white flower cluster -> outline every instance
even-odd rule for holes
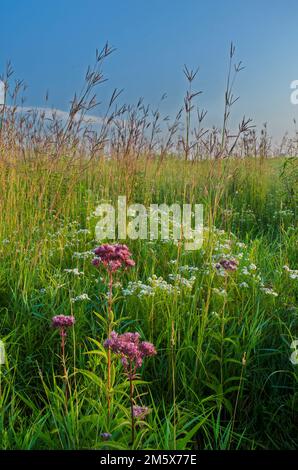
[[[72,275],[79,276],[83,276],[84,274],[84,272],[78,270],[78,268],[74,268],[72,269],[64,269],[64,272],[74,274]]]
[[[289,273],[289,277],[292,279],[298,279],[298,270],[293,270],[291,269],[286,265],[283,267],[285,271]]]
[[[235,213],[233,209],[226,209],[222,210],[223,215],[226,217],[232,217],[234,214]]]
[[[245,276],[251,276],[256,280],[261,282],[261,277],[260,275],[255,273],[256,269],[257,271],[257,266],[254,264],[252,263],[247,266],[245,266],[241,269],[240,273]]]
[[[245,281],[243,283],[242,281],[239,285],[240,288],[248,288],[249,286]]]
[[[219,241],[217,241],[215,246],[214,249],[215,252],[223,252],[221,253],[229,252],[231,249],[231,240],[226,240],[222,243]]]
[[[178,268],[179,272],[191,274],[195,272],[198,272],[199,270],[199,268],[195,266],[187,265],[183,265]]]
[[[193,276],[189,279],[183,277],[179,274],[171,274],[168,279],[173,280],[174,284],[168,283],[164,278],[154,275],[148,278],[148,284],[143,283],[140,281],[133,282],[129,282],[127,288],[123,289],[121,293],[125,296],[135,295],[140,298],[147,296],[153,296],[159,293],[164,293],[168,295],[181,294],[181,289],[187,289],[191,290],[196,278]]]
[[[247,248],[247,245],[245,243],[241,242],[236,242],[236,245],[237,247],[242,249],[243,248]]]
[[[173,285],[169,283],[161,277],[157,277],[156,275],[152,275],[154,276],[148,278],[149,285],[155,290],[159,290],[164,292],[168,294],[173,294],[175,293],[180,294],[180,291],[178,287]]]
[[[193,286],[196,279],[195,275],[190,277],[192,278],[188,279],[184,277],[179,274],[170,274],[168,278],[172,281],[174,281],[175,285],[178,285],[186,288],[190,290],[191,290]]]
[[[212,291],[216,294],[220,296],[224,297],[228,294],[227,293],[225,289],[213,288],[212,287]]]
[[[267,295],[274,296],[272,297],[277,297],[278,295],[279,294],[272,289],[273,288],[262,287],[259,289]]]
[[[74,257],[72,258],[83,259],[87,259],[91,257],[92,256],[94,256],[94,252],[91,250],[87,251],[81,252],[74,252],[72,256]]]
[[[75,232],[78,234],[82,234],[87,235],[91,233],[89,229],[83,228],[79,229]]]
[[[293,365],[297,365],[298,363],[298,350],[297,348],[298,344],[298,340],[294,340],[291,345],[290,348],[295,350],[291,353],[290,360]]]
[[[72,298],[70,299],[71,303],[73,303],[81,301],[89,300],[89,301],[91,300],[88,295],[89,294],[84,293],[80,295],[79,295],[74,298]]]
[[[141,297],[148,296],[153,296],[154,294],[154,289],[150,286],[141,282],[142,281],[137,281],[135,282],[129,282],[127,288],[123,289],[122,292],[123,295],[126,296],[136,295],[141,298]]]
[[[285,217],[290,217],[294,216],[294,212],[292,210],[288,209],[282,209],[284,210],[275,211],[273,215],[273,219]]]
[[[255,214],[252,210],[248,208],[249,209],[244,210],[243,209],[241,214],[239,213],[240,218],[239,219],[240,222],[245,222],[252,221],[256,219],[256,215]]]

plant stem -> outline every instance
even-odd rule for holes
[[[233,432],[235,423],[238,406],[239,399],[242,387],[244,371],[246,366],[246,352],[244,352],[242,360],[242,365],[240,378],[239,382],[239,386],[237,392],[236,400],[233,414],[231,430],[230,432],[229,447],[230,448],[232,437]]]
[[[108,337],[110,337],[112,326],[111,322],[112,306],[112,300],[113,280],[113,276],[111,271],[109,271],[109,283],[108,304]],[[110,421],[111,398],[110,396],[111,384],[111,351],[109,346],[108,351],[108,366],[107,391],[108,413],[108,421]]]
[[[65,350],[65,332],[63,328],[60,333],[61,335],[61,344],[62,360],[63,374],[63,378],[65,385],[65,406],[67,412],[68,406],[68,377],[66,365]]]
[[[172,320],[172,324],[171,343],[171,360],[172,376],[172,380],[173,402],[173,438],[174,450],[176,450],[176,368],[175,347],[175,327],[174,320]]]
[[[133,400],[134,388],[132,376],[132,373],[129,374],[130,388],[130,398],[131,416],[131,429],[132,435],[131,433],[132,441],[132,445],[133,447],[135,436],[135,422],[133,404]]]

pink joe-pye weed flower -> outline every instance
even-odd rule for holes
[[[61,340],[61,363],[63,371],[63,380],[65,384],[65,407],[67,411],[68,407],[68,394],[70,389],[70,385],[68,379],[68,374],[66,362],[65,347],[67,333],[67,329],[73,326],[75,322],[75,317],[71,315],[57,315],[52,317],[52,327],[58,329],[60,334]]]
[[[135,263],[132,257],[131,253],[126,245],[117,243],[111,244],[106,243],[94,249],[95,258],[91,261],[93,265],[98,268],[102,266],[106,269],[108,289],[107,298],[107,333],[109,337],[112,329],[112,318],[113,296],[114,276],[121,268],[126,269],[135,265]],[[107,388],[108,410],[108,416],[110,416],[110,400],[111,378],[111,348],[108,346],[108,357]],[[125,360],[123,355],[124,364],[125,367]]]
[[[218,269],[222,269],[222,268],[226,271],[236,271],[239,263],[238,260],[232,259],[222,259],[216,264],[216,268]]]
[[[101,264],[109,271],[113,273],[117,271],[122,268],[126,269],[135,265],[135,263],[131,256],[131,253],[126,245],[117,243],[115,244],[104,244],[98,247],[94,251],[95,257],[92,261],[92,264],[98,268]]]
[[[114,331],[112,331],[108,339],[104,343],[104,347],[109,348],[116,354],[120,355],[122,363],[126,371],[131,370],[137,371],[135,370],[142,366],[143,360],[146,357],[153,356],[157,353],[155,348],[153,344],[146,341],[140,341],[140,334],[136,332],[134,333],[129,332],[122,334],[118,334]]]
[[[57,315],[53,317],[52,318],[52,327],[54,328],[58,328],[60,331],[60,335],[62,336],[66,336],[66,329],[74,325],[75,321],[75,317],[70,315]]]
[[[140,334],[136,332],[130,332],[119,334],[113,330],[109,336],[109,337],[104,343],[104,347],[111,351],[120,356],[123,367],[130,384],[129,392],[130,400],[131,429],[132,435],[132,443],[134,443],[135,431],[135,419],[143,419],[150,411],[147,407],[143,407],[135,405],[133,396],[134,394],[134,387],[133,382],[136,378],[137,369],[141,367],[144,359],[146,357],[154,356],[157,352],[153,344],[149,342],[140,340]]]
[[[139,419],[143,419],[149,414],[151,410],[147,407],[146,406],[142,406],[134,405],[133,408],[133,414],[135,418]]]

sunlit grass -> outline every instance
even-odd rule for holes
[[[297,338],[298,317],[297,305],[298,279],[283,267],[297,270],[297,188],[285,186],[281,174],[283,161],[279,159],[265,160],[252,159],[223,161],[219,170],[213,161],[194,163],[167,158],[161,167],[153,161],[143,165],[141,161],[130,174],[114,162],[94,161],[83,172],[79,163],[68,166],[66,160],[52,163],[45,159],[0,165],[0,335],[6,346],[7,362],[1,366],[0,439],[2,449],[45,449],[108,448],[125,449],[131,446],[130,428],[129,385],[117,360],[112,365],[111,415],[108,419],[106,386],[107,378],[107,353],[102,344],[106,338],[107,288],[103,273],[92,267],[90,251],[96,246],[94,228],[97,220],[93,213],[98,203],[109,200],[116,204],[118,195],[127,195],[130,202],[153,203],[203,203],[206,228],[203,249],[196,252],[181,251],[174,242],[127,241],[137,266],[115,280],[113,311],[117,332],[136,331],[157,347],[158,354],[149,360],[142,372],[142,380],[135,384],[138,400],[152,411],[137,427],[134,448],[162,449],[293,448],[298,445],[294,417],[297,406],[297,367],[290,362],[292,340]],[[76,322],[67,339],[66,350],[69,380],[71,384],[66,411],[57,335],[50,325],[53,315],[75,315]],[[237,270],[225,277],[219,275],[214,265],[217,259],[231,255],[239,261]],[[101,434],[108,432],[113,436],[109,441],[104,441]]]

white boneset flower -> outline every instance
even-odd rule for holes
[[[298,340],[294,340],[291,344],[290,348],[294,350],[290,357],[290,361],[293,365],[297,365],[298,363],[298,350],[297,348],[298,344]]]
[[[252,270],[256,270],[257,268],[257,266],[253,263],[252,262],[249,266],[249,269]]]
[[[247,288],[250,286],[245,282],[243,282],[239,284],[239,287],[242,288]]]
[[[295,270],[291,269],[286,265],[282,267],[284,268],[283,269],[287,272],[289,273],[289,278],[292,279],[298,279],[298,270]]]
[[[292,279],[298,279],[298,273],[293,273],[295,272],[292,273],[288,276]]]
[[[212,289],[214,293],[220,296],[221,296],[225,297],[227,294],[226,290],[224,289],[212,288],[214,289]]]
[[[78,268],[75,268],[71,269],[64,269],[64,272],[69,273],[71,273],[75,275],[76,276],[80,276],[84,275],[84,272],[78,270]]]
[[[248,271],[247,267],[244,267],[241,272],[243,275],[250,275],[249,271]]]
[[[265,293],[266,295],[270,295],[274,297],[277,297],[278,296],[278,292],[277,294],[273,289],[264,287],[261,287],[261,291]]]
[[[246,248],[246,244],[241,242],[237,242],[236,245],[237,247],[242,248]]]
[[[73,258],[83,259],[87,259],[92,256],[94,256],[94,252],[90,250],[91,251],[79,252],[74,252],[72,256],[73,256]]]
[[[74,298],[72,298],[69,300],[73,303],[86,300],[91,300],[88,295],[89,294],[84,293],[80,295],[79,295]]]

